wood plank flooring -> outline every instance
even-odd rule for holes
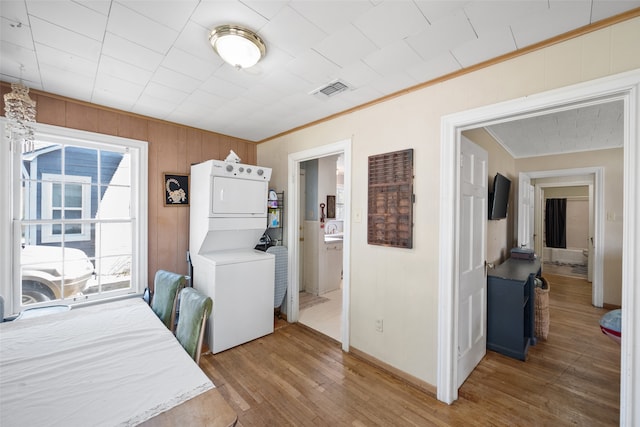
[[[338,343],[298,324],[285,324],[270,335],[215,355],[201,357],[201,367],[214,382],[238,415],[238,426],[459,426],[463,425],[520,426],[613,426],[619,423],[620,346],[600,332],[597,320],[607,311],[591,307],[591,284],[581,279],[545,274],[550,283],[550,329],[548,339],[530,348],[526,363],[490,351],[460,389],[460,398],[452,405],[445,405],[432,396],[341,350]]]

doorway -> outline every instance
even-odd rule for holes
[[[339,342],[341,338],[343,238],[344,221],[343,214],[343,185],[344,167],[343,154],[336,154],[305,161],[300,163],[300,208],[301,214],[299,231],[301,235],[299,248],[301,262],[299,267],[301,271],[299,299],[299,322]]]
[[[622,314],[622,325],[625,335],[621,345],[622,362],[620,419],[622,424],[634,422],[634,384],[638,383],[640,372],[633,362],[632,350],[639,333],[640,319],[633,315],[635,306],[640,305],[640,294],[636,293],[632,284],[640,281],[640,273],[634,266],[638,255],[636,245],[640,231],[637,214],[633,209],[640,198],[638,171],[640,164],[637,148],[640,144],[640,131],[637,116],[640,85],[640,71],[634,71],[577,85],[444,117],[442,121],[441,161],[440,267],[439,294],[441,298],[439,309],[439,338],[437,396],[442,402],[451,403],[457,399],[457,329],[456,318],[459,281],[457,263],[459,248],[458,234],[459,226],[456,222],[458,215],[459,175],[458,162],[461,131],[501,121],[515,120],[523,115],[544,114],[556,109],[570,109],[581,103],[596,103],[619,99],[624,100],[624,199],[623,222],[625,231],[623,241],[622,299],[626,304]]]
[[[299,296],[301,288],[300,279],[300,270],[302,263],[300,246],[301,232],[301,198],[303,197],[300,180],[301,163],[307,161],[334,155],[343,155],[344,161],[343,215],[342,266],[342,302],[341,323],[342,327],[340,339],[343,350],[349,351],[349,317],[350,261],[350,220],[351,180],[351,140],[347,139],[335,143],[291,154],[288,157],[289,197],[287,203],[287,208],[290,213],[287,224],[288,230],[292,230],[287,237],[287,242],[289,249],[289,275],[291,279],[288,284],[286,314],[290,322],[296,322],[300,321],[299,312]]]

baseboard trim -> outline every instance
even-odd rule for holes
[[[350,346],[349,349],[349,353],[355,357],[380,369],[409,385],[414,387],[419,390],[428,394],[437,399],[437,391],[436,387],[424,381],[398,369],[354,347]]]

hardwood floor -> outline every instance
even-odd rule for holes
[[[215,355],[201,357],[201,367],[214,382],[238,415],[238,426],[378,426],[459,426],[463,425],[522,426],[559,426],[566,425],[597,426],[618,425],[619,416],[620,346],[600,332],[597,320],[607,311],[590,306],[590,283],[580,279],[545,274],[550,283],[550,328],[548,340],[531,347],[526,363],[490,351],[459,390],[460,399],[450,406],[361,360],[341,351],[338,343],[297,324],[280,324],[273,334]]]

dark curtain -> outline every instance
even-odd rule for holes
[[[546,246],[556,248],[566,248],[566,199],[546,199],[545,228]]]

